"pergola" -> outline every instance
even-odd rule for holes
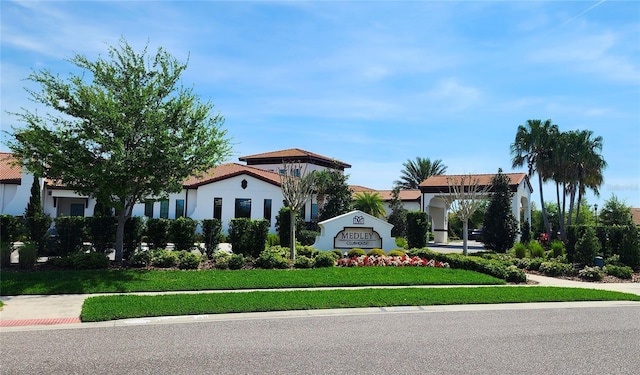
[[[464,175],[438,175],[436,176],[431,176],[418,185],[422,195],[422,210],[428,214],[432,224],[432,229],[434,233],[434,239],[436,243],[448,243],[448,214],[449,207],[443,197],[450,193],[450,189],[448,181],[451,177],[454,181]],[[525,220],[531,223],[531,195],[533,191],[527,174],[523,173],[506,173],[510,181],[509,185],[510,189],[513,193],[512,204],[512,212],[519,224],[521,220],[521,211]],[[478,179],[478,188],[482,189],[491,184],[491,181],[495,174],[473,174],[464,176],[471,177],[472,181]],[[488,189],[487,197],[491,193],[491,189]]]

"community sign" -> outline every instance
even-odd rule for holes
[[[395,243],[395,238],[391,237],[392,224],[361,211],[356,210],[324,221],[319,223],[320,233],[313,245],[314,249],[327,250],[338,249],[346,251],[353,248],[369,249],[378,248],[388,251],[397,247]]]

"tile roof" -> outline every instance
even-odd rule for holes
[[[22,168],[16,164],[17,160],[12,153],[0,152],[0,182],[7,184],[20,184],[22,175]]]
[[[222,164],[210,169],[199,177],[190,177],[184,181],[183,186],[186,188],[193,188],[239,175],[246,174],[274,185],[280,186],[280,175],[276,173],[236,163],[229,163],[225,164]]]
[[[315,164],[331,167],[337,167],[341,169],[350,168],[351,165],[338,160],[297,148],[292,148],[283,150],[262,153],[240,157],[239,160],[245,162],[249,165],[264,164],[277,164],[282,162],[282,160],[298,160],[301,162],[315,162]]]
[[[357,185],[350,185],[350,187],[353,192],[352,196],[356,197],[355,196],[356,193],[363,192],[374,192],[379,194],[383,201],[388,201],[392,200],[392,190],[377,190]],[[409,189],[407,190],[401,189],[399,193],[399,197],[401,201],[416,201],[420,200],[421,196],[420,190],[414,189]]]
[[[632,221],[633,221],[635,225],[640,225],[640,208],[631,208]]]
[[[450,178],[456,179],[461,177],[470,176],[473,178],[477,178],[480,186],[483,187],[491,184],[491,181],[495,174],[474,174],[470,175],[443,175],[431,176],[419,184],[420,191],[425,192],[438,192],[443,189],[448,189],[448,184],[447,179]],[[512,190],[518,186],[524,180],[531,192],[533,191],[526,173],[505,173],[505,175],[509,177],[509,184]]]

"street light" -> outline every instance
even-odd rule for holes
[[[597,227],[598,223],[598,214],[597,209],[598,211],[598,205],[596,204],[594,204],[595,216],[595,223]]]

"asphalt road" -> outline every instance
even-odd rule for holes
[[[605,374],[638,374],[640,370],[640,305],[633,306],[461,311],[445,310],[316,316],[282,317],[190,323],[5,332],[0,333],[0,373],[5,374]]]

